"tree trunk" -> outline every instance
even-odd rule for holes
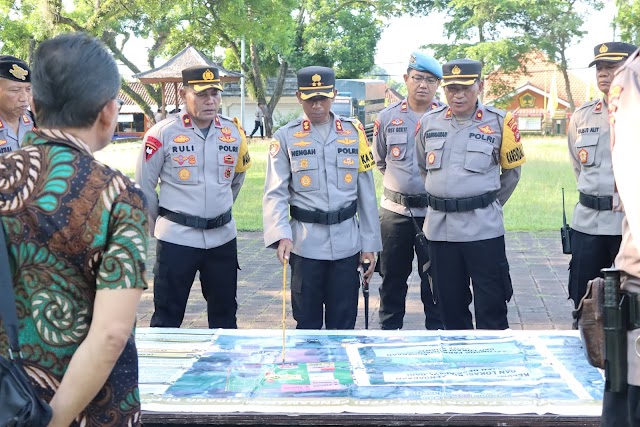
[[[569,104],[569,109],[572,113],[575,110],[575,106],[570,85],[570,81],[567,69],[567,62],[564,43],[559,51],[561,57],[560,70],[562,72],[565,84],[566,91]]]
[[[288,62],[285,60],[283,60],[280,65],[279,73],[276,82],[272,96],[267,106],[265,113],[264,121],[265,127],[265,132],[267,137],[271,138],[273,134],[273,113],[282,95],[285,80],[288,69]]]

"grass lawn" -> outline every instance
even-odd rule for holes
[[[558,230],[562,224],[561,188],[565,187],[565,193],[568,222],[577,199],[576,183],[569,159],[566,138],[558,137],[549,138],[535,137],[522,137],[527,160],[522,169],[522,177],[515,191],[505,207],[505,224],[509,231],[541,231]],[[262,230],[261,205],[267,156],[268,142],[255,139],[249,146],[254,165],[247,173],[244,185],[234,206],[234,216],[240,230]],[[95,155],[97,159],[124,172],[129,176],[133,177],[141,142],[112,144]],[[382,191],[381,175],[374,170],[378,200]]]

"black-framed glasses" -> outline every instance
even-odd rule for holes
[[[423,83],[428,84],[436,84],[439,80],[438,78],[434,77],[426,77],[413,75],[411,78],[415,83],[419,84]]]
[[[115,99],[118,105],[118,112],[120,112],[122,108],[123,104],[124,106],[124,101],[122,99],[118,98]]]

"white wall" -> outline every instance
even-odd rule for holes
[[[274,126],[280,119],[282,120],[290,115],[300,116],[302,113],[302,109],[296,97],[282,97],[278,103],[274,112]],[[240,97],[225,97],[223,94],[221,106],[223,115],[229,117],[240,117],[241,108]],[[254,126],[255,112],[257,105],[256,101],[245,101],[245,116],[242,124],[244,129],[249,133],[253,130]]]

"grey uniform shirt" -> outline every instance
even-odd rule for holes
[[[569,152],[577,182],[577,191],[594,196],[613,196],[615,187],[611,160],[610,137],[609,123],[607,106],[603,99],[587,102],[575,111],[570,120],[568,132],[568,144]],[[574,209],[571,227],[579,232],[595,235],[620,235],[623,213],[614,211],[599,211],[577,203]]]
[[[483,240],[501,236],[505,233],[502,208],[514,190],[520,177],[520,167],[500,170],[500,152],[505,131],[505,112],[485,106],[479,102],[473,117],[466,125],[459,125],[455,120],[450,108],[443,106],[428,112],[422,117],[416,139],[417,160],[421,175],[425,181],[425,188],[428,193],[439,198],[462,198],[480,195],[492,191],[498,190],[498,198],[489,206],[465,212],[444,212],[428,208],[424,226],[425,236],[432,241],[463,242]],[[508,124],[512,127],[517,131],[515,124]],[[519,143],[519,132],[517,138]]]
[[[417,163],[415,159],[415,137],[417,125],[423,114],[412,111],[406,99],[390,105],[380,112],[374,126],[373,153],[377,168],[384,175],[383,186],[387,189],[407,195],[425,195],[424,182],[420,175]],[[388,199],[382,194],[381,207],[405,216],[410,216],[407,208]],[[413,215],[419,217],[425,217],[427,208],[411,208]],[[444,104],[438,101],[433,101],[430,109],[434,109]]]
[[[184,226],[158,216],[158,206],[172,211],[208,219],[214,218],[228,211],[237,197],[245,177],[244,171],[250,163],[245,138],[232,120],[219,115],[212,123],[206,139],[185,111],[178,115],[163,120],[152,127],[145,135],[136,170],[136,180],[146,196],[149,208],[150,228],[157,239],[171,243],[197,248],[213,248],[223,245],[236,237],[236,225],[233,219],[222,227],[206,230]],[[160,179],[160,193],[155,192]]]
[[[331,114],[331,126],[327,138],[323,138],[315,127],[307,120],[302,118],[292,121],[278,130],[269,149],[263,203],[264,242],[267,247],[275,247],[282,238],[290,238],[293,242],[293,253],[303,257],[320,260],[335,260],[347,258],[361,252],[376,252],[382,249],[376,197],[372,172],[373,158],[363,133],[357,129],[359,122]],[[293,205],[308,210],[335,211],[350,205],[357,199],[357,215],[338,224],[328,225],[301,222],[289,217],[289,206]]]
[[[18,133],[16,134],[10,126],[6,122],[6,121],[0,118],[0,154],[2,154],[14,151],[20,148],[24,135],[33,129],[33,122],[28,115],[23,115],[19,120]]]

